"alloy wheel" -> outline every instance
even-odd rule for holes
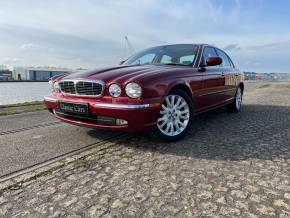
[[[238,88],[237,92],[236,93],[236,100],[235,98],[236,108],[239,109],[240,109],[242,101],[242,95],[241,88]]]
[[[176,136],[182,133],[186,128],[189,122],[190,117],[190,113],[189,106],[186,100],[182,97],[180,95],[172,94],[173,95],[168,95],[165,100],[161,107],[160,115],[157,121],[157,126],[160,131],[167,136]]]

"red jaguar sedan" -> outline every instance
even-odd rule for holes
[[[107,68],[55,77],[49,82],[52,89],[51,95],[43,99],[50,113],[60,120],[74,124],[90,127],[134,131],[142,131],[153,127],[161,137],[171,141],[181,139],[190,129],[195,115],[207,111],[224,106],[231,112],[238,112],[241,107],[243,91],[244,91],[243,74],[237,69],[228,55],[220,49],[206,44],[179,44],[175,45],[167,45],[150,48],[133,55],[117,67]]]

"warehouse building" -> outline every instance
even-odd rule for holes
[[[59,75],[71,72],[71,70],[70,69],[62,68],[47,68],[27,67],[15,67],[13,70],[13,79],[16,80],[33,80],[40,81],[47,80],[52,77],[56,75]]]

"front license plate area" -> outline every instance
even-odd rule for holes
[[[64,102],[60,102],[59,105],[60,112],[61,111],[65,113],[75,114],[82,115],[89,115],[89,108],[87,103],[78,103]]]

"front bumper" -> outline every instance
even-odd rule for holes
[[[90,127],[101,128],[115,129],[131,131],[141,131],[155,126],[157,119],[159,115],[160,107],[160,103],[130,104],[119,104],[98,102],[88,99],[85,100],[89,105],[90,116],[92,119],[85,118],[80,116],[69,116],[65,114],[58,113],[59,105],[59,101],[66,101],[78,103],[84,103],[84,100],[74,99],[59,99],[53,96],[44,96],[44,102],[46,106],[52,115],[61,120],[67,122],[78,125],[82,125]],[[127,124],[123,125],[112,124],[108,125],[103,123],[99,123],[97,120],[92,118],[101,117],[101,116],[111,118],[117,119],[121,119],[127,121]]]

